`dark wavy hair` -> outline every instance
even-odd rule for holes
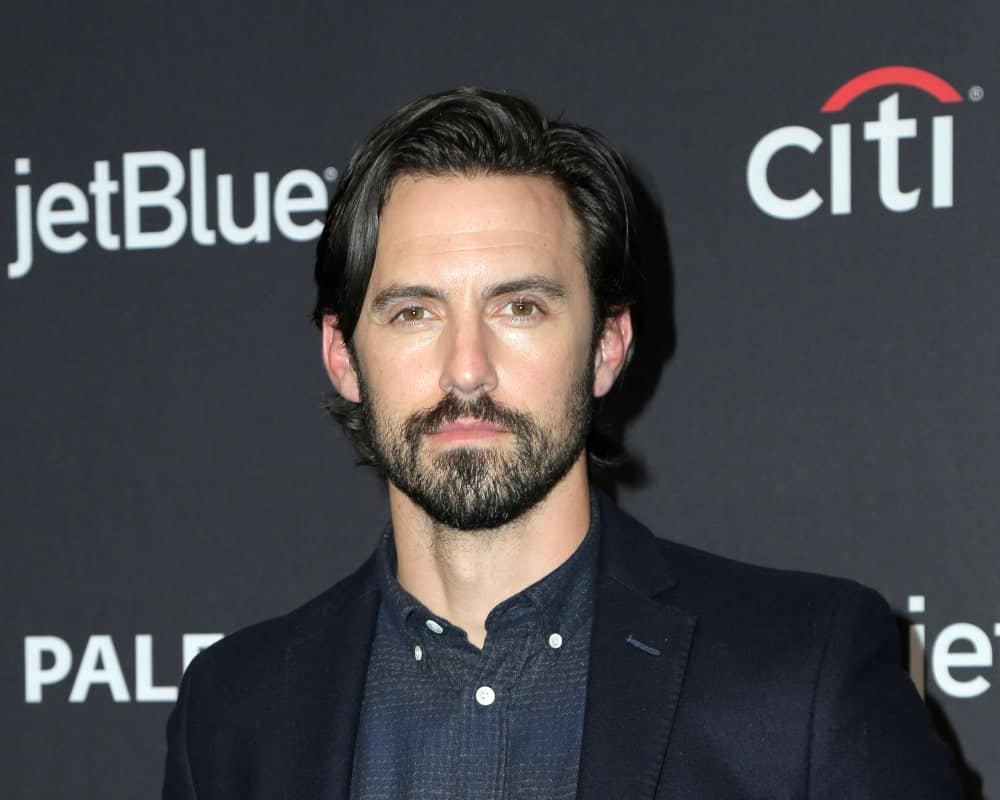
[[[353,155],[334,195],[316,251],[315,278],[317,293],[312,319],[320,327],[325,314],[337,315],[338,327],[350,347],[375,260],[380,214],[394,181],[405,175],[436,176],[519,175],[548,177],[560,187],[583,229],[583,256],[594,305],[593,344],[597,342],[606,320],[635,302],[637,241],[635,205],[627,170],[621,157],[592,129],[566,122],[547,119],[526,99],[476,88],[460,88],[419,98],[383,121]],[[352,439],[362,465],[375,463],[361,407],[332,392],[326,406]],[[611,460],[596,453],[587,441],[592,464],[605,467]]]

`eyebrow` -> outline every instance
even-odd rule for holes
[[[444,300],[446,295],[442,291],[426,285],[392,285],[377,293],[371,304],[371,312],[376,313],[384,311],[400,300],[407,300],[425,298]]]
[[[553,300],[562,300],[566,298],[567,292],[564,286],[558,282],[542,276],[533,275],[493,285],[486,288],[483,293],[484,300],[503,295],[528,292],[539,294]]]
[[[559,282],[540,276],[526,276],[526,277],[487,286],[482,293],[483,299],[491,299],[502,295],[529,292],[539,294],[553,300],[564,300],[567,294],[565,287]],[[426,285],[415,284],[413,285],[391,285],[380,291],[373,299],[370,309],[372,313],[382,312],[401,300],[432,299],[444,301],[448,295],[440,289]]]

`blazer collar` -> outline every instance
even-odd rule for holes
[[[658,785],[683,681],[696,619],[667,601],[678,602],[683,595],[653,535],[602,495],[601,564],[595,606],[577,796],[578,800],[607,800],[613,798],[652,799]]]
[[[600,489],[593,488],[600,508],[602,534],[601,564],[603,574],[631,591],[646,597],[653,597],[679,587],[670,565],[663,555],[658,540],[647,528],[617,506],[611,498]]]

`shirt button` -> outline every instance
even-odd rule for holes
[[[442,634],[444,630],[443,628],[439,623],[432,619],[428,619],[425,624],[427,628],[436,634]]]
[[[490,686],[481,686],[476,690],[475,697],[477,702],[482,706],[490,706],[495,700],[495,692]]]
[[[423,656],[422,648],[418,644],[414,648],[414,657],[416,661],[421,661]]]
[[[558,649],[562,646],[563,642],[562,636],[558,633],[552,633],[548,639],[548,643],[550,647],[554,649]]]

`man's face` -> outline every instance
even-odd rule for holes
[[[376,260],[353,341],[361,400],[378,464],[392,484],[443,525],[464,530],[494,528],[516,518],[540,501],[583,456],[594,389],[593,312],[585,269],[581,259],[581,232],[561,190],[547,178],[519,176],[401,178],[393,187],[381,215]]]

